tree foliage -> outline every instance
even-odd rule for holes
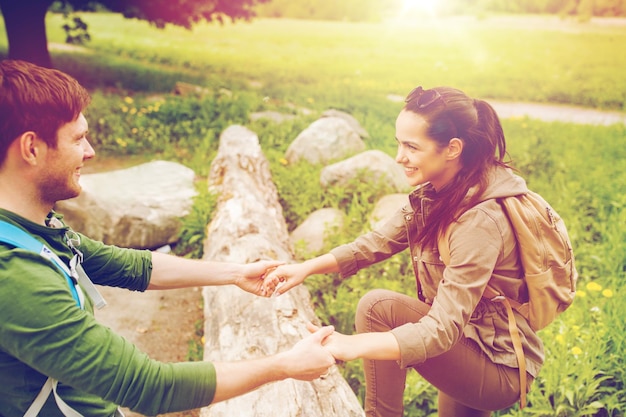
[[[213,21],[224,22],[225,18],[234,21],[239,19],[248,20],[254,16],[254,6],[270,0],[97,0],[61,0],[56,2],[52,0],[0,0],[0,7],[5,23],[9,47],[9,58],[26,60],[44,66],[51,67],[52,63],[48,49],[45,25],[45,16],[50,7],[65,8],[69,7],[76,11],[91,10],[95,7],[103,7],[111,11],[121,13],[126,17],[146,20],[160,28],[168,24],[172,24],[189,28],[199,21]],[[75,25],[81,26],[81,22],[74,21]]]
[[[161,28],[168,24],[172,24],[188,28],[201,21],[214,21],[223,22],[226,18],[234,21],[239,19],[248,20],[255,16],[254,8],[256,4],[267,2],[271,0],[98,0],[97,3],[111,11],[121,13],[127,18],[135,18],[148,21]],[[91,10],[96,2],[92,0],[63,0],[63,2],[69,4],[76,10]]]

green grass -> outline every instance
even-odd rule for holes
[[[383,186],[355,182],[348,187],[323,190],[319,187],[320,166],[285,166],[284,155],[291,141],[326,108],[337,108],[352,113],[370,134],[367,147],[395,153],[394,120],[402,104],[388,99],[389,94],[402,96],[415,86],[452,85],[480,98],[573,104],[611,110],[626,110],[626,54],[626,26],[564,21],[545,16],[466,18],[415,21],[413,25],[282,20],[266,20],[222,26],[200,25],[192,31],[176,28],[159,31],[142,22],[126,20],[111,14],[85,14],[93,39],[86,54],[53,50],[54,65],[73,75],[92,90],[94,101],[88,112],[90,137],[101,157],[163,159],[184,163],[204,179],[217,150],[220,133],[230,124],[244,124],[258,134],[262,149],[268,158],[290,231],[319,207],[337,207],[347,212],[346,226],[329,238],[328,248],[348,241],[368,229],[368,215],[377,198],[389,191]],[[523,415],[566,417],[575,416],[622,417],[626,408],[626,175],[626,126],[594,126],[515,119],[503,121],[510,154],[531,188],[543,195],[565,219],[575,248],[580,292],[573,306],[542,333],[547,353],[546,363],[529,396],[529,405]],[[371,288],[384,287],[414,295],[415,282],[405,253],[338,283],[334,275],[312,277],[307,281],[319,318],[345,332],[351,333],[353,312],[359,297]],[[201,244],[215,201],[200,183],[201,193],[182,231],[181,255],[201,257]],[[405,396],[408,417],[429,416],[436,410],[435,391],[413,372]],[[249,113],[260,110],[275,110],[298,115],[293,121],[277,124],[266,121],[249,122]],[[210,91],[202,97],[179,97],[169,94],[177,81],[197,83]],[[343,374],[359,396],[364,390],[359,361],[344,365]],[[49,41],[62,43],[61,16],[48,16]],[[500,412],[499,416],[522,416],[515,407]],[[0,38],[0,55],[6,54],[6,41]]]

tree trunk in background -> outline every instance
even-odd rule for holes
[[[27,61],[42,66],[52,68],[51,58],[48,50],[45,19],[47,11],[52,2],[51,0],[0,0],[0,8],[3,14],[9,47],[8,58]]]
[[[275,186],[272,180],[268,163],[261,150],[256,134],[240,126],[231,126],[223,132],[217,156],[212,163],[208,186],[218,193],[218,205],[212,221],[208,227],[208,235],[205,245],[204,258],[219,261],[248,263],[261,259],[276,259],[288,262],[293,260],[289,247],[289,238]],[[233,361],[266,356],[288,349],[308,333],[305,327],[307,321],[316,321],[308,290],[302,285],[277,298],[256,297],[233,286],[207,287],[203,290],[205,305],[205,347],[204,359],[208,361]],[[328,378],[307,382],[290,379],[268,384],[248,394],[216,404],[202,410],[202,417],[297,417],[341,417],[364,416],[363,411],[356,397],[337,369],[333,368]]]

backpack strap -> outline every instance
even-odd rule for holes
[[[84,297],[80,289],[72,278],[72,273],[59,257],[54,254],[51,250],[28,233],[18,227],[4,221],[0,220],[0,241],[19,248],[28,250],[37,253],[53,262],[63,274],[68,282],[72,295],[76,302],[78,307],[82,309],[84,305]],[[82,417],[82,415],[73,409],[63,401],[57,393],[57,389],[58,381],[49,376],[45,383],[36,397],[24,415],[24,417],[37,417],[52,391],[54,394],[56,403],[65,417]]]
[[[68,267],[64,264],[62,260],[48,248],[24,230],[5,221],[0,220],[0,242],[4,242],[12,246],[38,253],[38,254],[54,263],[63,274],[68,282],[72,295],[79,307],[82,308],[84,303],[82,292],[78,288],[75,282],[72,278],[72,274]]]
[[[526,363],[522,344],[516,319],[513,310],[512,301],[517,303],[517,302],[501,294],[492,287],[488,285],[483,294],[483,298],[486,298],[493,302],[502,303],[505,307],[507,312],[508,328],[511,339],[518,364],[520,388],[520,409],[524,408],[526,404],[526,388],[527,382]]]
[[[24,415],[24,417],[37,417],[44,405],[51,392],[53,391],[55,400],[59,409],[65,417],[83,417],[81,414],[72,408],[59,396],[57,392],[58,380],[48,377],[40,392]]]
[[[503,304],[506,308],[509,332],[518,364],[520,387],[520,408],[523,409],[526,404],[526,388],[527,382],[526,363],[520,335],[513,309],[521,307],[521,303],[506,296],[488,284],[483,293],[482,298]],[[441,260],[447,268],[450,263],[450,250],[449,246],[450,226],[438,237],[438,249]]]

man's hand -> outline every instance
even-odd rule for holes
[[[290,350],[267,357],[237,362],[228,362],[214,363],[217,381],[214,402],[222,401],[248,392],[270,382],[291,378],[308,381],[313,380],[328,373],[335,362],[334,357],[323,346],[325,339],[335,331],[331,325],[320,329],[296,343]]]
[[[264,279],[261,292],[261,295],[268,297],[281,295],[296,286],[302,283],[308,275],[303,265],[304,264],[286,264],[278,267],[268,273]]]
[[[323,339],[323,345],[333,356],[336,360],[345,361],[350,361],[358,358],[353,344],[352,336],[343,334],[338,332],[333,332]],[[315,334],[320,331],[320,327],[316,326],[309,322],[306,329]]]
[[[285,262],[270,260],[266,260],[262,261],[258,261],[253,263],[243,265],[243,274],[235,280],[234,284],[246,291],[260,296],[264,295],[263,290],[263,286],[264,280],[269,273]]]
[[[327,337],[334,333],[334,326],[326,326],[318,329],[313,333],[297,343],[288,351],[281,353],[282,358],[281,362],[287,377],[302,380],[310,381],[328,373],[330,369],[335,363],[335,359],[332,355],[323,345]]]

